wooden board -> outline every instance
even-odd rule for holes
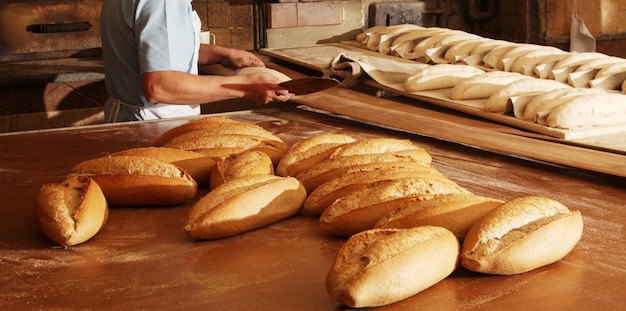
[[[614,136],[626,132],[626,124],[602,127],[593,127],[569,130],[549,127],[536,123],[518,119],[511,115],[498,113],[487,112],[482,109],[483,101],[478,100],[462,101],[451,101],[448,96],[450,89],[413,93],[403,92],[369,80],[364,82],[384,90],[391,91],[406,97],[451,109],[511,126],[519,129],[585,145],[590,148],[608,149],[626,153],[626,138],[616,140]],[[398,61],[397,57],[384,55],[349,44],[340,43],[302,47],[271,49],[262,50],[263,54],[297,65],[322,72],[326,71],[329,64],[336,56],[342,53],[351,54],[367,54],[382,58],[387,58],[391,61]],[[610,142],[604,143],[602,137],[611,136]]]

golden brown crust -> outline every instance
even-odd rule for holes
[[[389,180],[412,176],[421,176],[430,177],[435,179],[446,178],[433,168],[418,162],[400,162],[398,166],[369,167],[365,167],[358,169],[350,170],[345,173],[322,184],[310,193],[304,204],[303,211],[315,215],[321,215],[325,209],[338,199],[353,191],[366,187],[374,182],[385,180]]]
[[[249,174],[253,175],[257,174],[274,175],[274,167],[270,157],[265,153],[258,151],[248,151],[242,153],[220,158],[217,162],[211,176],[211,188],[214,189],[226,181]]]
[[[210,184],[211,174],[215,166],[215,159],[198,152],[184,150],[180,149],[161,147],[144,147],[140,148],[134,148],[121,151],[112,154],[109,156],[137,156],[153,158],[173,164],[180,167],[192,176],[199,186],[209,186]]]
[[[417,198],[423,200],[431,198],[437,195],[453,193],[463,193],[467,191],[449,179],[434,179],[430,177],[418,176],[412,176],[397,179],[374,182],[364,188],[353,191],[337,200],[324,211],[319,220],[322,229],[334,235],[349,236],[359,232],[373,228],[380,218],[405,201]]]
[[[175,145],[183,141],[194,140],[203,137],[207,137],[227,135],[241,135],[253,137],[262,141],[264,141],[286,152],[286,144],[279,138],[263,128],[254,124],[238,123],[233,123],[217,127],[205,128],[188,132],[179,136],[175,137],[163,144],[163,146]]]
[[[277,164],[284,154],[285,150],[284,143],[257,136],[238,134],[223,134],[225,135],[208,136],[193,138],[190,139],[165,143],[165,147],[194,151],[207,155],[214,149],[220,150],[222,154],[229,149],[233,151],[239,150],[248,151],[261,151],[266,153],[271,158],[273,163]]]
[[[509,201],[491,211],[471,227],[464,241],[461,253],[461,262],[463,266],[470,270],[483,273],[509,275],[526,272],[555,262],[566,256],[573,248],[582,236],[583,222],[580,212],[572,212],[559,202],[547,198],[537,197],[524,197]]]
[[[222,126],[226,124],[235,123],[239,122],[224,117],[218,116],[214,116],[212,117],[207,117],[189,122],[175,127],[168,130],[160,135],[154,142],[154,146],[161,146],[165,143],[173,138],[192,131],[205,128],[216,127]]]
[[[106,223],[108,215],[108,206],[103,193],[98,184],[89,177],[80,176],[66,178],[62,183],[43,184],[36,198],[35,209],[36,218],[44,234],[54,242],[64,246],[71,246],[86,242],[98,233]]]
[[[407,165],[413,166],[413,163],[418,163],[429,166],[429,164],[416,160],[413,156],[405,154],[385,153],[379,154],[361,154],[349,156],[337,157],[320,162],[309,169],[301,173],[296,176],[303,184],[309,193],[310,193],[322,184],[345,173],[350,170],[365,168],[372,168],[388,166],[392,166],[396,167],[401,166],[405,163],[411,163]]]
[[[100,186],[109,204],[122,206],[141,205],[171,205],[181,203],[193,197],[197,189],[197,183],[186,171],[170,163],[151,158],[131,156],[106,156],[81,162],[72,169],[72,175],[86,175],[94,179]]]
[[[228,181],[210,192],[198,201],[192,208],[185,229],[188,236],[197,239],[219,239],[236,235],[263,227],[287,218],[295,214],[299,211],[306,196],[306,192],[301,183],[292,177],[281,177],[269,175],[246,175]]]
[[[362,232],[351,237],[340,250],[335,261],[329,271],[326,278],[326,287],[330,296],[344,305],[355,308],[380,306],[390,304],[410,297],[437,283],[452,273],[457,265],[459,250],[459,242],[452,233],[442,227],[424,226],[410,229],[375,229]]]
[[[408,228],[427,225],[438,226],[444,227],[454,233],[457,238],[462,241],[472,225],[490,211],[504,202],[502,201],[477,195],[470,193],[450,193],[452,194],[439,195],[427,200],[420,200],[417,198],[406,201],[396,207],[377,222],[374,228]]]
[[[302,140],[294,144],[285,154],[277,166],[276,170],[276,174],[280,176],[296,176],[300,173],[318,163],[328,158],[337,147],[356,141],[353,137],[343,134],[336,134],[330,133],[315,136]]]

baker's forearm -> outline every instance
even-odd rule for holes
[[[194,75],[182,72],[170,71],[158,72],[145,73],[142,77],[142,82],[144,94],[147,100],[154,103],[183,104],[199,104],[228,99],[244,97],[245,93],[241,84],[245,82],[243,76],[216,77],[218,76],[202,76]]]

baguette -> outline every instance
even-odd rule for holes
[[[353,169],[370,168],[392,166],[396,167],[405,165],[412,166],[416,163],[423,165],[430,166],[430,164],[417,159],[413,156],[404,154],[400,155],[392,153],[383,153],[379,154],[362,154],[350,156],[338,157],[326,160],[315,165],[309,169],[297,175],[296,178],[301,181],[309,194],[322,184],[327,181],[337,177]]]
[[[200,153],[196,152],[172,148],[160,147],[144,147],[128,149],[111,154],[109,156],[136,156],[153,158],[173,164],[180,167],[188,173],[197,182],[198,186],[209,186],[212,172],[215,167],[216,162],[214,158],[206,156]]]
[[[38,222],[43,232],[49,239],[58,244],[66,247],[86,242],[98,233],[106,223],[108,215],[108,206],[102,190],[93,179],[83,176],[68,177],[62,183],[51,183],[42,185],[37,195],[34,211]]]
[[[362,232],[349,238],[340,250],[326,277],[326,288],[329,295],[341,304],[354,308],[382,306],[403,300],[421,292],[442,280],[452,273],[457,266],[459,250],[459,243],[452,233],[442,227],[425,226],[409,229],[375,229]]]
[[[295,176],[316,164],[327,159],[337,147],[349,143],[356,141],[356,139],[348,135],[342,134],[332,134],[327,134],[317,135],[300,141],[294,144],[284,155],[281,159],[276,168],[276,174],[280,176]]]
[[[306,191],[300,182],[293,177],[283,177],[268,175],[246,175],[238,178],[231,179],[202,197],[192,208],[184,229],[189,237],[197,239],[220,239],[240,234],[272,224],[298,213],[306,196]]]
[[[503,88],[508,84],[517,81],[528,78],[528,77],[518,73],[499,71],[486,72],[486,73],[473,76],[470,78],[455,85],[452,89],[449,97],[454,100],[461,100],[487,98],[489,97]]]
[[[197,190],[197,183],[188,173],[179,167],[169,163],[152,158],[132,156],[106,156],[81,162],[72,168],[70,176],[79,176],[83,175],[91,177],[101,188],[107,201],[110,205],[123,206],[148,205],[172,205],[181,203],[194,197]]]
[[[219,127],[223,126],[227,124],[235,124],[240,122],[219,116],[214,116],[212,117],[207,117],[192,121],[175,127],[170,129],[158,136],[153,143],[154,146],[161,146],[168,141],[176,137],[189,132],[201,129],[213,127]]]
[[[509,275],[523,273],[555,262],[566,256],[574,247],[581,238],[583,229],[583,219],[579,211],[573,212],[559,202],[547,198],[537,197],[524,197],[509,201],[491,211],[471,227],[463,243],[461,253],[461,264],[466,268],[473,271],[490,274]]]
[[[420,159],[425,163],[430,163],[432,159],[425,149],[415,144],[410,140],[406,139],[384,138],[368,138],[341,145],[329,157],[330,159],[349,156],[368,154],[392,153],[400,155],[405,154],[410,155],[414,155],[416,159]]]
[[[322,184],[310,193],[304,203],[303,210],[310,214],[320,216],[324,210],[337,200],[351,192],[368,186],[373,182],[384,180],[390,180],[412,176],[422,176],[436,179],[445,177],[433,168],[418,162],[401,162],[399,166],[372,167],[374,168],[364,167],[358,169],[350,170],[345,173]]]
[[[220,158],[217,162],[215,168],[212,172],[211,177],[211,188],[214,189],[229,180],[246,175],[253,174],[257,174],[274,175],[274,167],[272,162],[268,155],[259,151],[248,151],[242,153]]]
[[[421,200],[425,200],[441,194],[461,193],[469,192],[449,179],[434,179],[430,177],[418,176],[412,176],[396,179],[373,182],[367,187],[350,192],[334,202],[323,212],[319,220],[321,228],[331,234],[341,236],[349,236],[364,230],[372,229],[381,218],[403,202],[416,198]]]
[[[398,206],[380,219],[374,227],[382,229],[387,228],[408,228],[428,225],[444,227],[452,232],[458,239],[462,241],[472,225],[490,211],[504,202],[502,201],[469,193],[453,193],[451,194],[439,195],[427,200],[411,199]]]

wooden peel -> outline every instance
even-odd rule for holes
[[[338,85],[339,81],[335,79],[330,78],[316,77],[306,77],[302,78],[295,79],[280,83],[279,85],[286,88],[289,92],[298,95],[304,95],[321,91]]]

